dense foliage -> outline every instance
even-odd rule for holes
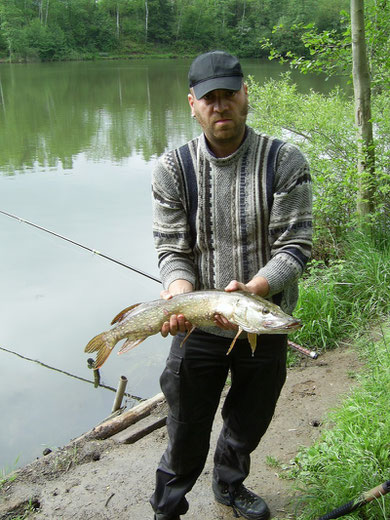
[[[352,61],[351,44],[351,22],[349,12],[341,11],[338,17],[339,21],[333,28],[324,28],[315,23],[306,24],[302,22],[297,24],[290,28],[305,50],[299,50],[289,45],[290,41],[283,43],[283,39],[286,35],[286,29],[282,26],[275,26],[273,30],[274,37],[261,40],[262,48],[268,50],[270,59],[288,60],[292,65],[304,73],[322,72],[328,75],[339,74],[351,75]],[[385,0],[378,1],[366,0],[364,9],[366,42],[373,92],[382,91],[390,87],[390,40],[388,36],[390,31],[390,4]]]
[[[324,3],[312,0],[144,0],[2,0],[0,4],[0,55],[12,60],[56,60],[91,57],[98,54],[125,55],[153,52],[181,54],[191,54],[217,47],[227,49],[243,57],[265,55],[269,52],[262,49],[259,40],[268,38],[277,45],[295,52],[305,52],[305,48],[292,27],[302,24],[314,23],[321,30],[341,32],[342,28],[338,14],[340,10],[348,7],[348,0],[330,0]],[[283,28],[282,32],[273,33],[274,25]]]
[[[324,260],[339,257],[344,239],[356,226],[356,194],[358,186],[356,164],[357,139],[354,124],[353,104],[346,94],[337,89],[326,96],[313,91],[305,94],[299,92],[287,75],[281,81],[272,80],[260,86],[254,82],[250,83],[251,125],[263,132],[285,138],[297,144],[308,157],[313,178],[315,235],[314,258]],[[375,122],[377,161],[374,222],[376,228],[382,228],[384,233],[388,233],[390,222],[390,207],[389,203],[390,179],[389,175],[390,153],[388,144],[390,136],[388,94],[382,93],[376,95],[373,101],[373,114]]]

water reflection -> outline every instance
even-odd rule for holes
[[[172,143],[172,139],[183,141],[194,134],[194,126],[189,115],[185,93],[185,70],[172,61],[165,60],[161,62],[149,61],[94,63],[41,64],[27,65],[4,65],[0,66],[2,111],[0,111],[0,169],[9,176],[18,171],[41,168],[55,168],[72,169],[74,157],[83,152],[91,159],[98,161],[102,159],[119,163],[126,158],[138,153],[147,162],[153,156],[160,154]]]
[[[165,150],[190,138],[198,133],[197,124],[190,119],[186,97],[189,60],[135,60],[114,62],[10,65],[0,65],[0,170],[11,176],[17,171],[35,170],[44,168],[72,170],[75,156],[85,151],[87,158],[97,161],[104,159],[118,163],[136,154],[148,161]],[[276,76],[288,68],[267,61],[245,60],[244,65],[245,74],[252,74],[259,81]],[[299,83],[302,88],[330,88],[332,83],[325,84],[321,77],[300,77]]]

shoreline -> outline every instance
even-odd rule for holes
[[[129,445],[113,435],[105,440],[89,439],[87,433],[72,441],[68,445],[45,456],[18,470],[4,482],[0,490],[0,520],[12,520],[28,511],[28,519],[49,518],[93,520],[110,520],[148,519],[152,517],[149,498],[154,488],[154,474],[159,460],[167,444],[166,426],[161,425]],[[293,510],[291,502],[295,495],[290,481],[283,477],[284,468],[288,468],[301,446],[312,445],[320,436],[326,426],[326,414],[340,402],[356,383],[350,372],[360,370],[361,366],[356,353],[352,348],[339,348],[324,353],[316,360],[302,359],[300,365],[288,369],[288,376],[270,427],[252,457],[251,472],[246,483],[249,488],[261,494],[269,504],[275,520],[286,520],[290,518]],[[219,409],[214,422],[210,450],[205,468],[194,488],[189,494],[190,510],[186,518],[190,520],[232,520],[231,509],[214,503],[211,488],[211,482],[213,451],[222,423]],[[152,422],[165,414],[167,410],[157,407],[151,410]],[[136,424],[146,426],[146,417]],[[32,504],[37,510],[33,511]]]

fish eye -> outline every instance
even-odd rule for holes
[[[262,313],[264,314],[268,314],[271,312],[267,309],[263,309]]]

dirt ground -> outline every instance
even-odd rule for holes
[[[37,511],[28,515],[28,519],[67,520],[151,520],[153,516],[148,500],[153,491],[155,469],[167,443],[166,430],[164,426],[131,445],[121,445],[112,440],[83,442],[77,446],[73,443],[37,460],[18,471],[16,479],[5,484],[0,491],[0,520],[9,520],[23,514],[29,504],[38,507]],[[274,519],[283,520],[294,518],[293,509],[290,503],[292,497],[291,482],[278,477],[278,469],[267,465],[265,457],[270,456],[283,465],[289,463],[302,445],[311,445],[319,436],[323,427],[322,423],[327,411],[335,407],[350,390],[355,380],[350,376],[361,368],[355,352],[350,349],[338,349],[323,354],[317,360],[303,359],[298,367],[291,368],[270,427],[252,458],[251,473],[246,482],[247,486],[261,495],[268,503]],[[226,520],[234,518],[231,509],[214,502],[211,487],[212,461],[213,450],[221,425],[221,414],[217,414],[213,429],[210,453],[205,469],[188,497],[190,509],[185,518],[189,520]]]

